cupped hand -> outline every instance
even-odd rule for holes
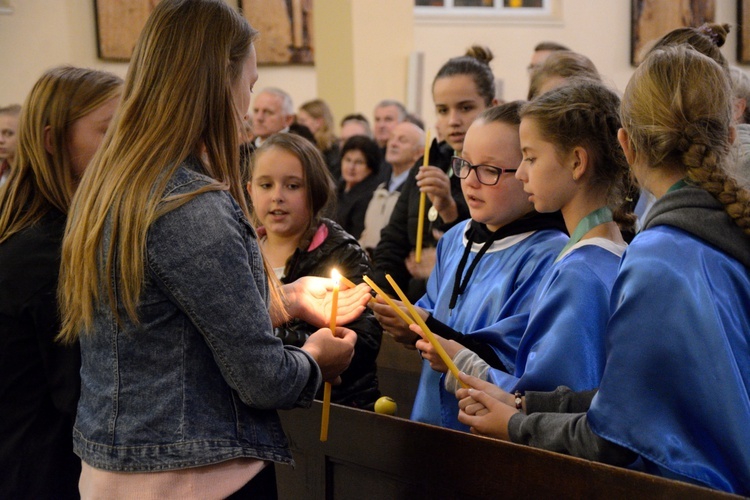
[[[411,325],[410,329],[422,337],[416,343],[416,347],[422,354],[422,358],[426,359],[430,364],[431,368],[436,371],[442,373],[448,373],[448,368],[441,357],[440,357],[432,343],[428,341],[421,328],[417,325]],[[456,353],[462,349],[462,345],[454,341],[446,339],[433,333],[433,335],[443,348],[452,360]]]
[[[329,326],[332,303],[333,280],[329,278],[306,276],[282,287],[287,303],[287,313],[292,317],[298,318],[318,327]],[[365,309],[370,296],[370,288],[362,282],[354,288],[348,289],[341,287],[338,297],[336,320],[336,325],[345,325],[358,318]]]

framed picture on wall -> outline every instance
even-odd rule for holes
[[[313,0],[238,0],[239,6],[250,24],[262,34],[255,42],[258,64],[267,65],[314,64]]]
[[[145,24],[148,17],[159,0],[130,0],[126,2],[119,0],[95,0],[95,17],[96,23],[98,55],[100,59],[115,61],[129,61],[138,37]]]
[[[641,62],[644,53],[650,48],[651,44],[670,31],[677,28],[691,26],[696,27],[706,22],[714,22],[716,9],[715,0],[632,0],[631,35],[631,63],[636,66]],[[748,0],[741,0],[742,3]]]
[[[750,64],[750,0],[738,0],[738,16],[737,14],[738,37],[737,58],[739,63]]]
[[[313,0],[238,0],[238,5],[252,26],[262,33],[255,43],[259,64],[314,64],[313,9]],[[99,58],[112,61],[129,61],[139,35],[147,19],[159,0],[94,0],[98,54]]]

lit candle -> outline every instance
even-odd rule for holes
[[[415,259],[417,263],[421,263],[421,257],[423,240],[424,222],[425,214],[426,196],[425,192],[420,192],[419,208],[418,225],[416,239],[416,244]],[[423,166],[429,166],[430,130],[427,130],[425,139],[425,143],[423,159]]]
[[[382,297],[385,301],[397,314],[407,325],[411,325],[413,322],[403,311],[400,307],[399,307],[367,276],[363,276],[363,279],[376,293]]]
[[[324,382],[324,389],[322,415],[320,438],[321,443],[327,441],[331,399],[331,384],[328,382]],[[334,285],[331,305],[330,328],[333,334],[335,335],[339,287],[340,275],[336,269],[334,269],[331,275]]]
[[[415,321],[420,327],[430,343],[431,343],[439,356],[462,387],[467,385],[460,381],[459,372],[455,364],[423,320],[412,304],[398,286],[391,276],[387,274],[386,278],[394,289],[401,300],[406,306]]]

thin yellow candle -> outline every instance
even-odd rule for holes
[[[421,262],[422,247],[423,241],[424,221],[425,215],[426,195],[424,192],[420,192],[419,207],[418,225],[416,239],[415,259],[417,263]],[[423,166],[429,166],[429,160],[430,136],[430,130],[427,130],[425,139],[425,143],[423,159]]]
[[[320,437],[320,441],[323,442],[327,441],[328,433],[331,398],[331,392],[332,388],[330,382],[325,382],[324,389],[322,415]],[[332,272],[332,278],[334,283],[331,307],[330,326],[331,331],[335,335],[339,287],[339,283],[341,276],[335,268]]]
[[[459,375],[459,371],[455,364],[431,331],[424,322],[419,314],[411,303],[395,282],[390,275],[386,274],[386,278],[394,289],[401,300],[406,306],[415,321],[420,327],[430,343],[431,343],[439,356],[462,387],[467,387],[464,383],[460,381]]]
[[[340,277],[340,282],[345,285],[346,285],[347,288],[355,288],[356,286],[357,285],[343,275],[341,276]]]
[[[408,326],[414,323],[403,311],[400,307],[399,307],[367,276],[363,276],[363,279],[376,293],[382,297],[385,301],[397,314]]]

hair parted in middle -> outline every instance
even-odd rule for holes
[[[157,218],[206,191],[228,190],[249,217],[247,204],[243,194],[239,162],[238,128],[244,111],[236,109],[232,86],[241,76],[244,65],[251,53],[252,42],[257,33],[240,13],[221,0],[162,0],[154,8],[137,41],[127,74],[121,103],[108,134],[84,175],[73,204],[64,239],[60,284],[60,299],[63,318],[61,338],[73,341],[81,331],[90,331],[95,303],[100,300],[98,263],[102,255],[108,256],[103,274],[111,275],[116,267],[119,278],[118,290],[128,317],[137,322],[137,304],[144,280],[145,244],[148,229]],[[186,195],[165,198],[163,194],[168,180],[190,155],[201,158],[206,173],[215,181]],[[111,238],[107,248],[103,248],[105,219],[113,218]],[[110,280],[103,280],[112,307],[117,308],[113,286]]]
[[[382,161],[382,155],[376,142],[372,139],[363,135],[357,135],[349,138],[342,147],[341,154],[342,159],[348,151],[355,150],[360,151],[364,155],[366,163],[372,174],[377,174],[379,171],[380,165]]]
[[[276,149],[284,151],[296,157],[302,165],[304,183],[310,215],[310,220],[306,231],[300,241],[300,248],[306,248],[319,225],[321,218],[329,214],[335,201],[335,183],[320,151],[314,144],[300,136],[289,133],[279,133],[271,136],[254,152],[250,167],[250,182],[252,182],[255,164],[264,153]],[[256,226],[260,223],[253,211],[253,220]]]

